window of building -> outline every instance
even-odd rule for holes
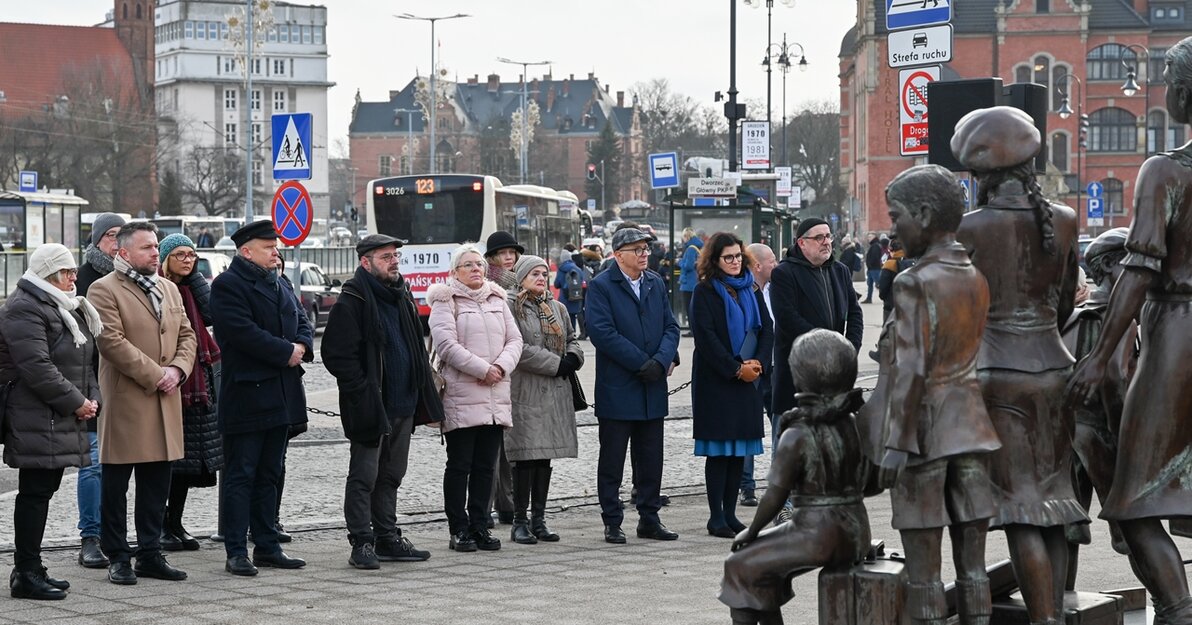
[[[194,36],[194,23],[191,21],[185,21],[184,26],[184,37],[187,39],[192,39]]]
[[[1166,136],[1167,136],[1166,143],[1168,150],[1173,150],[1183,146],[1186,142],[1185,133],[1185,126],[1177,123],[1170,123],[1167,129]]]
[[[254,89],[252,92],[251,101],[251,107],[253,111],[261,111],[261,102],[262,94],[261,90]]]
[[[322,45],[324,42],[324,27],[320,26],[315,26],[313,29],[314,44],[318,45]]]
[[[296,44],[300,43],[301,39],[301,31],[300,26],[296,25],[290,25],[290,37],[291,43]]]
[[[225,123],[224,142],[228,145],[233,145],[237,143],[237,123]]]
[[[302,26],[302,44],[312,44],[312,30],[310,26]]]
[[[221,39],[226,40],[229,38],[229,26],[225,21],[220,24],[220,35]]]
[[[1178,6],[1167,4],[1152,6],[1151,10],[1152,22],[1156,25],[1161,25],[1182,24],[1184,20],[1183,10]]]
[[[257,75],[261,74],[262,68],[261,59],[253,59],[252,72]]]
[[[225,57],[223,60],[223,73],[228,74],[233,73],[237,71],[237,62],[235,58],[231,57]]]
[[[382,155],[379,157],[378,176],[387,176],[391,175],[392,156],[388,155]]]
[[[274,59],[272,64],[273,66],[272,73],[276,76],[280,76],[285,74],[285,59]]]
[[[1116,215],[1126,215],[1124,203],[1124,185],[1121,180],[1114,178],[1107,178],[1100,181],[1103,187],[1104,209],[1107,214]]]
[[[195,38],[201,40],[205,40],[207,31],[205,22],[200,21],[194,23],[195,33]]]
[[[1026,65],[1020,65],[1015,68],[1015,83],[1031,83],[1031,68]]]
[[[277,42],[278,38],[278,33],[276,27],[272,27],[274,28],[270,28],[267,34],[267,42]]]
[[[1166,150],[1165,143],[1167,133],[1166,129],[1167,115],[1162,111],[1151,111],[1147,117],[1147,153],[1149,154]]]
[[[218,22],[212,21],[208,23],[208,38],[211,40],[218,40],[220,36],[219,34],[220,30],[220,23]]]
[[[273,93],[273,111],[278,112],[284,112],[287,110],[286,97],[287,93],[283,90],[275,90]]]
[[[261,159],[256,159],[253,163],[253,183],[254,187],[260,187],[263,183],[263,168]]]
[[[1054,132],[1052,136],[1050,150],[1051,162],[1059,171],[1064,172],[1069,171],[1068,159],[1069,147],[1069,139],[1067,133],[1061,132]]]
[[[1066,88],[1070,83],[1063,78],[1069,73],[1069,68],[1067,65],[1057,64],[1052,68],[1052,78],[1051,85],[1056,87],[1047,91],[1050,104],[1049,110],[1054,111],[1058,109],[1063,97],[1058,91],[1062,87]]]
[[[172,106],[173,110],[177,110],[179,101],[180,90],[177,88],[172,89]]]
[[[281,43],[289,43],[289,29],[288,25],[281,25],[276,27],[278,34],[279,39]]]
[[[253,122],[251,127],[252,133],[252,141],[254,146],[262,144],[262,124],[259,122]]]
[[[235,110],[237,106],[238,93],[236,89],[224,89],[224,96],[225,110]]]
[[[1047,92],[1050,92],[1051,59],[1047,56],[1039,55],[1033,61],[1033,82],[1041,85],[1045,87]]]
[[[1050,0],[1036,0],[1036,13],[1043,14],[1050,13]]]
[[[1087,76],[1089,80],[1107,80],[1120,81],[1126,79],[1127,70],[1123,63],[1124,59],[1128,65],[1136,65],[1137,56],[1134,51],[1129,49],[1122,45],[1114,43],[1099,46],[1090,51],[1086,57],[1087,65]]]
[[[1136,120],[1133,114],[1123,109],[1110,107],[1097,110],[1090,114],[1089,150],[1093,152],[1135,152],[1137,140]]]
[[[1157,83],[1162,80],[1163,72],[1165,68],[1165,56],[1167,51],[1167,47],[1150,47],[1150,57],[1146,76],[1151,76],[1155,77]]]

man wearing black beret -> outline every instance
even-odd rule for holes
[[[235,575],[257,575],[257,567],[266,566],[287,569],[301,568],[305,561],[285,555],[279,544],[276,524],[277,486],[282,473],[289,427],[307,423],[301,363],[313,361],[313,331],[296,300],[279,284],[278,269],[281,265],[276,232],[271,221],[250,222],[231,235],[238,249],[228,270],[220,274],[212,284],[211,300],[216,340],[222,353],[223,371],[218,401],[220,430],[225,442],[224,500],[221,509],[227,558],[225,569]],[[247,534],[251,526],[255,546],[252,561],[247,558]]]
[[[852,284],[852,270],[832,258],[833,236],[828,222],[818,218],[807,218],[800,222],[796,231],[796,244],[791,246],[786,256],[771,273],[771,297],[775,326],[775,375],[773,379],[773,414],[779,415],[795,406],[795,389],[788,360],[793,343],[800,336],[816,328],[822,328],[842,333],[859,351],[863,334],[862,311]]]
[[[344,513],[351,549],[348,564],[359,569],[379,569],[381,561],[421,561],[430,558],[429,552],[418,550],[396,525],[397,492],[406,472],[411,436],[416,422],[442,421],[443,407],[434,384],[415,304],[400,270],[402,240],[380,233],[364,237],[356,247],[360,263],[353,277],[344,283],[342,293],[331,309],[323,338],[321,352],[324,364],[338,382],[341,418],[345,436],[350,442],[350,455],[344,500]]]

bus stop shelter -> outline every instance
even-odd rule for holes
[[[73,250],[81,251],[80,240],[80,214],[90,202],[82,198],[69,193],[0,191],[0,291],[6,296],[12,292],[27,266],[28,254],[44,243],[60,243]]]

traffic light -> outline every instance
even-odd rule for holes
[[[596,165],[593,163],[587,163],[587,173],[586,175],[588,180],[596,180]]]
[[[1083,149],[1087,149],[1088,145],[1088,136],[1090,124],[1089,117],[1086,113],[1079,116],[1078,128],[1079,138],[1079,148]]]
[[[358,212],[356,208],[352,207],[350,210],[350,217],[353,222],[356,222],[358,219]]]

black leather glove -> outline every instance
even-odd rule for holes
[[[575,365],[576,361],[575,357],[570,354],[566,354],[561,359],[555,375],[557,377],[567,377],[576,371]]]
[[[568,363],[571,368],[571,371],[578,371],[582,367],[582,363],[579,358],[579,357],[572,353],[567,353],[562,356],[562,359]]]
[[[661,364],[651,357],[636,373],[638,378],[646,382],[652,382],[660,380],[665,376],[665,370]]]

